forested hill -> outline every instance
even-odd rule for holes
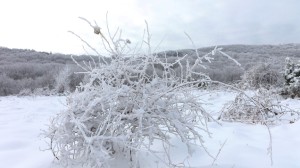
[[[256,54],[269,55],[280,56],[285,55],[291,57],[297,56],[295,57],[300,57],[300,44],[284,44],[282,45],[230,45],[220,46],[218,47],[222,47],[224,52],[232,52],[238,54],[249,53]],[[199,50],[203,51],[208,51],[213,48],[211,47],[207,47],[209,48],[203,48]]]
[[[28,62],[33,63],[49,63],[68,64],[73,64],[73,62],[70,56],[71,55],[67,55],[55,53],[56,54],[45,52],[39,52],[34,50],[26,49],[11,49],[3,47],[0,47],[0,65],[4,65],[4,64]],[[77,59],[81,60],[84,58],[80,57],[76,57]]]
[[[204,62],[207,67],[207,69],[203,71],[209,74],[212,79],[224,82],[230,82],[234,81],[239,80],[244,71],[254,66],[265,63],[270,64],[271,68],[275,70],[282,74],[285,63],[285,58],[289,57],[293,60],[300,60],[300,44],[284,44],[282,45],[222,45],[217,47],[222,48],[222,51],[229,55],[240,63],[242,67],[239,67],[230,60],[224,57],[219,54],[215,56],[212,63]],[[186,54],[196,56],[195,50],[189,49],[185,49],[177,51],[168,51],[158,53],[163,57],[166,55],[170,60],[173,56],[173,59],[178,56],[180,57]],[[214,47],[207,47],[198,49],[198,52],[200,56],[204,55],[214,49]]]
[[[275,61],[282,61],[284,62],[285,57],[290,57],[295,59],[299,58],[300,60],[300,44],[285,44],[281,45],[222,45],[217,47],[222,48],[222,51],[226,53],[236,59],[243,64],[243,63],[252,64],[263,61],[267,60],[272,59]],[[195,54],[195,51],[191,49],[182,49],[184,50],[174,51],[169,51],[159,53],[161,54],[167,54],[167,56],[176,56],[178,53],[178,56],[182,56],[186,54]],[[209,47],[201,48],[197,49],[200,56],[205,54],[209,52],[214,49],[214,45],[213,47]]]
[[[54,90],[54,89],[58,92],[70,91],[74,90],[76,85],[82,80],[82,75],[74,75],[73,71],[81,71],[75,64],[72,60],[70,55],[56,54],[49,53],[45,52],[38,52],[33,50],[23,49],[11,49],[3,47],[0,47],[0,96],[12,95],[13,94],[18,94],[22,91],[29,92],[36,92],[37,89],[41,91],[46,90],[44,91]],[[83,56],[76,56],[76,60],[80,62],[88,58]],[[60,75],[65,73],[64,80],[59,79],[63,77]]]
[[[29,90],[33,91],[38,88],[46,88],[58,92],[73,91],[78,83],[83,79],[83,75],[74,75],[74,72],[82,71],[73,61],[70,55],[42,52],[38,52],[33,50],[23,49],[11,49],[3,47],[0,47],[0,96],[6,95],[17,94],[24,90]],[[269,63],[272,67],[272,68],[281,73],[284,67],[286,57],[290,57],[295,60],[300,58],[300,44],[286,44],[282,45],[232,45],[218,46],[224,49],[222,51],[226,53],[238,61],[243,67],[239,67],[225,57],[218,55],[215,56],[212,63],[204,62],[208,69],[201,69],[197,70],[208,74],[214,80],[225,82],[232,82],[240,79],[244,71],[258,64],[265,63]],[[195,50],[189,49],[183,49],[185,50],[173,51],[167,51],[158,53],[158,55],[167,56],[169,62],[175,61],[177,56],[182,56],[186,54],[191,55],[190,61],[195,61]],[[73,56],[77,61],[82,63],[83,61],[87,62],[91,60],[89,56]],[[212,50],[214,47],[199,48],[198,51],[199,55],[204,55]]]
[[[249,64],[249,60],[254,60],[250,63],[266,59],[276,59],[281,60],[287,57],[296,58],[300,58],[300,44],[284,44],[282,45],[225,45],[217,46],[223,48],[222,52],[223,51],[239,61],[243,62],[244,59],[248,58],[247,61]],[[73,64],[73,62],[69,55],[59,54],[55,53],[42,52],[38,52],[34,50],[24,49],[11,49],[3,47],[0,47],[0,65],[7,63],[24,62],[47,63]],[[186,54],[190,54],[195,52],[191,49],[184,49],[177,51],[166,51],[167,56],[176,56],[178,51],[179,56]],[[204,55],[213,49],[215,47],[206,47],[198,49],[200,55]],[[75,57],[80,61],[87,59],[82,56]]]

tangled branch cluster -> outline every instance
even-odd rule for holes
[[[245,73],[242,77],[240,84],[242,88],[257,88],[255,89],[262,87],[266,88],[270,88],[271,86],[275,86],[278,84],[280,77],[279,73],[273,68],[272,69],[271,64],[259,64],[246,71]]]
[[[246,94],[242,92],[238,94],[234,101],[233,101],[223,108],[222,115],[218,118],[227,121],[236,121],[246,123],[254,124],[259,123],[265,125],[271,125],[280,123],[285,122],[293,123],[300,118],[299,113],[282,105],[278,102],[274,101],[274,97],[277,96],[269,90],[262,88],[260,88],[255,95],[251,97]]]
[[[168,63],[166,58],[151,53],[150,36],[147,28],[148,38],[143,42],[148,48],[148,54],[137,54],[136,50],[132,51],[129,40],[122,40],[121,34],[118,30],[112,35],[109,30],[106,37],[98,26],[94,26],[84,18],[94,30],[95,34],[100,36],[104,47],[111,56],[111,60],[107,61],[93,48],[85,41],[77,35],[92,51],[99,55],[99,61],[92,60],[84,65],[77,63],[88,75],[89,81],[85,84],[80,85],[75,92],[68,98],[68,109],[54,118],[46,135],[51,140],[50,147],[54,155],[64,166],[81,165],[92,167],[110,167],[113,161],[120,159],[128,161],[123,167],[138,167],[138,153],[143,150],[155,155],[152,146],[154,142],[160,142],[165,148],[165,155],[170,155],[166,152],[171,146],[170,138],[178,137],[187,147],[189,153],[191,153],[191,145],[196,143],[201,144],[204,148],[202,134],[209,134],[206,123],[211,117],[202,107],[202,102],[193,92],[196,88],[195,84],[211,81],[209,77],[200,72],[196,72],[197,67],[202,66],[202,60],[211,60],[211,56],[219,52],[230,58],[217,47],[211,52],[204,56],[197,55],[197,60],[193,63],[189,63],[188,54],[172,63]],[[175,63],[178,67],[176,74],[172,68]],[[171,161],[167,159],[165,163],[169,166]],[[190,79],[196,76],[200,77],[193,80]],[[162,67],[160,71],[155,67]],[[184,67],[182,61],[186,61]]]

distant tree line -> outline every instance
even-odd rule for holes
[[[0,96],[14,95],[18,94],[22,92],[28,94],[30,94],[36,91],[41,91],[56,93],[70,92],[74,91],[76,86],[83,80],[83,74],[75,74],[74,72],[82,71],[74,62],[69,55],[47,53],[45,52],[37,52],[33,50],[14,49],[2,48],[0,46]],[[89,57],[83,56],[75,56],[75,59],[79,62],[88,61]],[[61,76],[63,71],[65,76]],[[69,71],[64,72],[66,68]],[[64,80],[64,83],[60,82]]]
[[[15,95],[21,93],[29,94],[39,90],[55,93],[60,93],[73,92],[78,84],[84,80],[84,74],[76,73],[83,70],[75,64],[70,55],[42,52],[38,52],[33,50],[21,49],[12,49],[0,47],[0,96]],[[226,53],[241,63],[242,67],[239,67],[226,58],[216,55],[212,63],[208,62],[204,62],[203,65],[207,68],[199,68],[197,71],[206,73],[211,79],[227,83],[231,83],[241,80],[245,72],[250,70],[254,72],[251,68],[259,66],[257,64],[265,63],[269,64],[272,69],[270,71],[275,71],[279,76],[283,74],[284,61],[286,57],[295,58],[300,58],[300,44],[287,44],[285,45],[233,45],[221,46]],[[185,50],[171,51],[156,53],[163,61],[174,62],[178,57],[182,57],[187,54],[191,56],[187,57],[191,63],[196,60],[197,56],[195,50],[189,49],[183,49]],[[93,59],[97,62],[99,60],[98,57],[82,55],[84,56],[73,56],[80,63],[87,63]],[[213,49],[213,47],[199,48],[198,53],[202,56]],[[175,64],[171,67],[176,72],[178,68],[179,64]],[[155,66],[158,72],[161,67],[160,65]],[[186,61],[182,60],[182,66],[185,66]],[[104,58],[108,61],[110,59]]]

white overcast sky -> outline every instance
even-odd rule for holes
[[[69,54],[80,54],[84,53],[81,41],[66,31],[72,30],[94,45],[97,44],[91,29],[87,24],[78,18],[79,16],[84,17],[92,21],[96,20],[100,27],[105,27],[105,17],[107,10],[112,31],[119,26],[122,28],[124,38],[129,38],[133,42],[139,40],[142,35],[145,27],[144,20],[148,21],[150,30],[152,35],[152,44],[154,46],[164,39],[159,50],[192,48],[192,46],[183,32],[187,32],[192,38],[197,47],[228,44],[269,44],[300,43],[300,0],[106,0],[0,0],[0,46],[12,48],[22,48],[38,50],[38,51],[57,52]]]

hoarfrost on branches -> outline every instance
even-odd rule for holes
[[[82,64],[78,63],[89,77],[89,82],[79,85],[74,94],[70,95],[68,101],[68,109],[60,113],[52,122],[47,135],[51,142],[50,147],[54,155],[61,164],[71,167],[75,164],[85,165],[91,167],[111,167],[110,162],[121,158],[128,161],[128,167],[139,167],[138,157],[139,151],[145,151],[151,154],[156,155],[152,148],[154,141],[159,142],[164,146],[166,158],[163,162],[168,166],[172,165],[168,151],[172,145],[170,141],[171,137],[178,137],[187,146],[188,152],[192,154],[191,146],[197,143],[211,156],[204,146],[202,134],[209,134],[207,127],[208,120],[212,120],[211,116],[202,108],[202,102],[193,92],[199,83],[212,81],[207,75],[195,71],[196,67],[200,67],[203,60],[212,60],[211,56],[218,52],[224,53],[220,49],[216,48],[211,52],[204,56],[197,55],[197,60],[192,64],[187,60],[188,54],[172,63],[168,63],[167,59],[152,53],[150,42],[150,36],[147,23],[147,38],[142,45],[146,44],[148,54],[139,54],[136,49],[131,49],[129,40],[122,40],[120,30],[111,35],[109,28],[106,36],[97,29],[97,33],[102,41],[105,49],[111,56],[111,60],[107,61],[99,55],[99,61],[92,60],[91,62]],[[175,64],[179,64],[179,69],[176,73],[171,67]],[[73,33],[78,37],[94,51],[99,53],[79,36]],[[88,21],[84,19],[92,28],[96,28]],[[181,66],[184,60],[186,66]]]
[[[223,109],[223,111],[219,118],[224,121],[239,122],[251,124],[255,124],[259,123],[265,125],[272,125],[284,123],[293,123],[299,119],[300,113],[283,105],[279,104],[278,96],[270,90],[263,88],[259,88],[252,97],[246,94],[241,92],[241,93],[237,95],[234,101],[228,103]]]

